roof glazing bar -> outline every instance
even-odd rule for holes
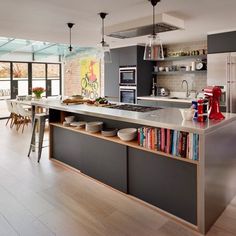
[[[49,48],[57,45],[57,43],[53,43],[55,44],[50,44],[44,47],[33,52],[35,54],[39,52],[43,53],[41,52]]]
[[[7,45],[15,40],[16,39],[10,39],[10,40],[0,45],[0,48],[5,46],[6,45]]]

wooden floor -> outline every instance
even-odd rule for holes
[[[39,236],[50,235],[73,236],[101,235],[114,236],[118,235],[141,236],[181,236],[200,235],[163,216],[156,211],[126,196],[84,176],[62,167],[48,160],[48,152],[47,148],[44,149],[40,165],[37,163],[35,153],[30,160],[27,157],[31,128],[27,127],[24,134],[18,133],[15,130],[5,126],[5,121],[0,121],[0,236],[20,235]],[[236,236],[236,198],[229,206],[207,235],[210,236]]]

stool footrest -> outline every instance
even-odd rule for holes
[[[33,129],[31,139],[30,146],[28,154],[28,158],[29,157],[33,147],[33,152],[36,147],[38,150],[38,163],[40,160],[41,156],[42,148],[47,147],[49,146],[43,146],[43,142],[48,140],[43,140],[44,135],[45,123],[47,118],[48,120],[49,116],[50,115],[42,113],[40,114],[35,114],[33,125]],[[38,134],[39,141],[37,142],[35,142],[36,131],[36,127],[38,122],[39,122],[39,136]],[[36,144],[39,144],[37,147]]]

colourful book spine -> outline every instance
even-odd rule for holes
[[[165,152],[165,129],[163,128],[161,128],[161,151],[164,152]]]
[[[139,144],[142,148],[143,144],[143,128],[138,129],[140,130],[140,136],[139,134],[140,141],[139,139]]]
[[[143,147],[146,147],[146,127],[143,127]]]
[[[149,149],[151,149],[151,141],[152,143],[151,137],[152,139],[151,134],[151,129],[149,126],[147,129],[147,134],[148,138],[147,147]]]
[[[161,149],[161,130],[162,129],[158,128],[157,133],[158,139],[157,137],[158,141],[158,151],[162,150]]]
[[[154,150],[155,148],[155,130],[153,127],[151,131],[152,138],[151,149]]]
[[[172,149],[172,155],[175,156],[176,156],[176,151],[177,137],[177,132],[175,129],[173,133]]]
[[[140,147],[140,138],[141,128],[138,128],[138,144]]]
[[[172,153],[173,143],[173,137],[174,131],[172,130],[170,130],[170,148],[169,153],[171,154]]]
[[[157,143],[158,142],[157,135],[157,128],[154,129],[155,136],[154,134],[155,139],[154,146],[154,150],[157,151],[158,150],[157,147],[158,146]]]
[[[169,154],[170,152],[170,129],[167,129],[166,132],[166,151],[165,152]]]
[[[187,138],[187,149],[186,158],[189,159],[189,149],[190,151],[189,146],[189,137],[190,135],[188,133]]]
[[[184,158],[186,158],[187,150],[187,133],[185,132],[181,132],[181,149],[180,156]]]
[[[179,131],[177,131],[177,135],[176,150],[176,156],[180,156],[181,144],[181,132]]]

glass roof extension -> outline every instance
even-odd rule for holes
[[[73,55],[73,56],[79,53],[91,50],[95,49],[94,48],[86,47],[80,47],[73,45],[73,51],[71,52],[70,53],[68,49],[69,45],[65,44],[53,43],[36,41],[11,38],[4,37],[0,37],[0,58],[5,55],[13,53],[31,53],[33,56],[33,58],[37,57],[60,56],[65,58]]]

